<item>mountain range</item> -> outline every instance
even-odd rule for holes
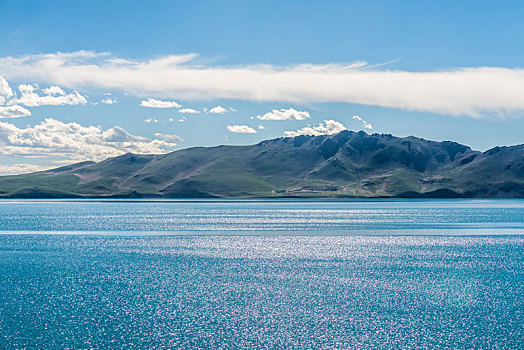
[[[524,198],[524,145],[496,147],[484,152],[476,151],[467,146],[451,141],[437,142],[415,137],[396,137],[389,134],[368,134],[364,132],[343,131],[334,135],[285,137],[264,141],[254,145],[242,146],[193,147],[161,155],[126,154],[98,162],[82,162],[50,170],[26,174],[0,177],[0,197],[5,198],[224,198],[337,197],[456,198]]]

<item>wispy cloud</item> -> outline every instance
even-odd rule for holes
[[[166,101],[158,100],[153,98],[149,98],[146,100],[142,100],[140,104],[140,106],[144,107],[153,108],[179,108],[182,106],[181,105],[174,101]]]
[[[360,121],[365,129],[373,129],[372,125],[366,121],[361,118],[360,116],[356,115],[355,114],[352,118],[356,120]]]
[[[13,118],[26,117],[31,115],[31,112],[27,109],[18,105],[13,105],[11,106],[0,106],[0,118]]]
[[[324,122],[314,126],[309,125],[305,127],[295,131],[285,131],[285,135],[289,137],[293,137],[303,135],[312,135],[316,136],[323,135],[331,135],[336,134],[342,131],[347,129],[343,124],[337,121],[333,120],[324,120]]]
[[[304,120],[311,117],[310,116],[309,112],[305,111],[298,111],[292,108],[287,109],[273,110],[261,116],[259,115],[255,118],[262,120]]]
[[[253,134],[256,133],[256,130],[246,125],[228,125],[227,128],[230,132],[235,133]]]
[[[0,154],[5,155],[32,158],[41,158],[58,157],[73,160],[100,160],[128,152],[141,153],[164,153],[176,146],[181,139],[173,135],[158,134],[155,139],[150,139],[140,136],[132,135],[118,125],[105,130],[97,126],[84,126],[77,123],[65,123],[52,118],[47,118],[38,125],[21,128],[7,122],[0,122]]]
[[[144,120],[146,123],[156,123],[159,121],[155,118],[148,118]]]
[[[130,92],[140,96],[154,95],[166,98],[178,98],[194,100],[207,100],[216,98],[237,99],[256,101],[284,101],[294,103],[344,102],[455,115],[464,115],[479,117],[489,114],[502,117],[524,109],[524,69],[497,67],[473,67],[421,72],[383,69],[379,67],[368,67],[366,63],[317,65],[307,64],[288,66],[255,65],[235,66],[202,66],[191,61],[198,55],[167,56],[148,60],[129,60],[103,53],[79,51],[71,53],[40,54],[0,58],[0,74],[8,78],[26,78],[76,89],[83,87],[93,87],[107,90],[116,89]]]

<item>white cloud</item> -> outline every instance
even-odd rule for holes
[[[248,126],[244,125],[228,125],[227,128],[230,132],[235,133],[242,133],[251,134],[256,133],[256,130]]]
[[[0,77],[0,105],[5,103],[10,106],[13,106],[17,109],[22,108],[17,105],[23,105],[32,107],[46,105],[70,105],[87,104],[87,99],[76,91],[74,91],[68,94],[61,88],[55,85],[50,86],[41,90],[42,95],[37,92],[38,88],[38,84],[21,84],[18,88],[21,94],[19,98],[14,94],[6,80],[2,77]]]
[[[87,99],[76,91],[66,94],[63,90],[56,86],[49,87],[48,93],[42,91],[45,95],[39,95],[36,91],[38,86],[29,84],[22,84],[17,87],[21,94],[20,98],[14,98],[9,101],[8,104],[22,104],[30,107],[45,106],[79,105],[84,105],[87,103]],[[58,94],[60,89],[63,94]]]
[[[61,88],[57,86],[50,86],[50,87],[42,89],[42,92],[47,95],[59,95],[61,96],[66,94],[64,90]]]
[[[266,130],[265,126],[261,125],[258,125],[258,129],[264,130],[265,128]]]
[[[146,123],[156,123],[159,121],[155,118],[148,118],[144,120]]]
[[[176,135],[160,133],[155,133],[154,136],[158,138],[162,139],[169,142],[182,142],[183,140],[182,138]]]
[[[106,98],[104,99],[103,99],[98,102],[94,102],[93,105],[105,104],[109,105],[116,104],[117,102],[117,100],[112,98]]]
[[[187,120],[187,117],[184,116],[179,119],[178,118],[178,122],[183,122]]]
[[[298,111],[292,108],[287,109],[273,110],[270,112],[266,113],[262,116],[259,115],[255,118],[262,120],[304,120],[311,117],[310,116],[309,112],[305,111]]]
[[[153,98],[149,98],[146,100],[142,100],[140,104],[140,106],[144,107],[153,108],[179,108],[182,106],[181,105],[174,101],[166,101],[158,100]]]
[[[229,111],[233,112],[237,112],[237,110],[235,108],[231,107],[227,108],[229,109]]]
[[[190,108],[186,108],[182,109],[179,109],[178,111],[179,113],[190,114],[196,114],[200,113],[200,112],[194,109]]]
[[[7,122],[0,122],[0,155],[34,158],[44,158],[49,159],[54,157],[64,158],[77,161],[82,160],[100,160],[129,152],[138,153],[156,154],[168,152],[180,140],[173,135],[166,135],[153,139],[132,135],[122,128],[117,126],[105,130],[97,126],[84,126],[77,123],[65,123],[48,117],[38,125],[21,128]]]
[[[355,114],[352,118],[361,122],[362,122],[363,127],[367,129],[373,129],[372,125],[366,121],[361,118],[360,116],[356,115]]]
[[[342,131],[347,129],[343,124],[337,121],[331,120],[324,120],[324,124],[322,123],[318,124],[317,126],[313,126],[309,125],[305,127],[295,131],[285,131],[285,135],[288,137],[293,137],[301,135],[312,135],[316,136],[323,135],[331,135],[336,134]]]
[[[0,175],[4,176],[7,175],[13,175],[27,173],[35,172],[49,169],[51,167],[47,166],[43,166],[31,164],[27,164],[23,164],[1,165],[0,166]]]
[[[107,98],[102,100],[101,99],[100,103],[105,104],[115,104],[117,103],[117,99]]]
[[[37,86],[30,84],[22,84],[18,86],[21,94],[20,98],[14,98],[8,101],[8,105],[22,104],[26,106],[32,107],[46,105],[77,105],[81,104],[83,105],[87,103],[87,99],[76,91],[67,94],[60,88],[55,85],[41,91],[45,94],[40,96],[37,92]]]
[[[307,64],[288,66],[254,65],[232,66],[208,66],[192,63],[197,55],[168,56],[147,60],[127,60],[105,53],[79,51],[71,53],[40,54],[0,58],[0,74],[9,79],[27,78],[77,89],[84,87],[92,87],[107,90],[115,89],[130,92],[140,96],[156,95],[165,98],[179,98],[197,100],[205,100],[217,98],[257,101],[283,101],[292,103],[343,102],[465,116],[481,117],[487,114],[503,117],[524,111],[524,69],[499,67],[473,67],[424,72],[380,69],[361,62],[350,64],[333,64],[319,65]]]
[[[219,105],[219,106],[214,107],[209,110],[209,113],[218,114],[225,114],[228,110],[225,108]]]
[[[6,100],[14,95],[14,94],[8,83],[4,78],[0,76],[0,104],[3,104]]]
[[[26,117],[31,115],[31,112],[27,109],[18,105],[13,105],[11,106],[0,106],[0,118],[13,118]]]

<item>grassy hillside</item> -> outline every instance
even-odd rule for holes
[[[483,153],[454,142],[435,142],[413,137],[400,138],[385,134],[369,135],[363,132],[344,131],[333,136],[303,136],[273,139],[249,146],[227,146],[190,148],[163,155],[145,155],[127,154],[97,163],[86,162],[37,173],[0,177],[0,197],[9,198],[106,197],[147,197],[180,198],[203,197],[358,197],[465,197],[524,198],[524,145],[509,147],[497,147]]]

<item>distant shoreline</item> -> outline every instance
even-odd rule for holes
[[[294,198],[288,197],[286,198],[191,198],[97,198],[0,198],[0,203],[27,202],[37,202],[41,203],[50,202],[93,202],[116,203],[190,203],[219,203],[223,202],[232,203],[251,203],[306,202],[363,202],[382,202],[386,203],[391,202],[451,202],[455,203],[466,202],[524,202],[524,198],[314,198],[310,197]]]

